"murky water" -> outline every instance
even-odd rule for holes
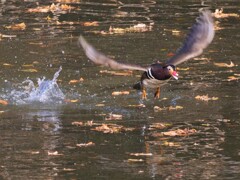
[[[202,6],[199,1],[120,1],[71,1],[65,9],[60,5],[47,9],[54,1],[39,2],[39,9],[36,1],[1,1],[0,6],[0,55],[0,103],[0,178],[6,179],[151,179],[240,179],[240,128],[239,117],[240,111],[239,70],[240,26],[239,9],[240,3],[236,1],[223,1],[207,2]],[[161,99],[153,100],[153,92],[149,91],[147,100],[142,102],[139,92],[132,90],[132,86],[139,78],[140,72],[123,72],[126,76],[117,76],[109,69],[93,65],[87,59],[77,44],[78,36],[82,34],[101,51],[119,60],[144,65],[150,64],[154,61],[165,61],[180,45],[197,15],[199,9],[207,6],[213,11],[220,7],[231,17],[216,18],[216,38],[202,56],[179,66],[179,81],[172,80],[161,89]],[[184,136],[169,136],[168,133],[178,129],[185,132]],[[147,28],[141,33],[131,27],[138,24],[145,24]],[[118,91],[127,91],[126,95],[113,96],[112,93]],[[194,97],[208,95],[209,101],[198,100]],[[16,28],[12,25],[25,22],[26,28],[23,24]],[[230,65],[231,60],[235,65]],[[139,106],[140,102],[145,106]],[[70,1],[59,1],[64,3]]]

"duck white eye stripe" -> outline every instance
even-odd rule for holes
[[[147,74],[148,78],[153,79],[155,79],[151,72],[151,68],[150,67],[147,71]]]

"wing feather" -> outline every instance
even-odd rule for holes
[[[118,69],[135,70],[146,71],[146,68],[136,65],[121,63],[118,62],[106,56],[98,51],[91,45],[87,42],[83,36],[80,36],[78,41],[79,43],[83,48],[86,55],[90,60],[96,64],[101,65],[112,68],[113,69]]]
[[[169,59],[166,63],[169,64],[175,65],[175,66],[201,54],[202,54],[203,50],[211,43],[214,37],[215,32],[214,31],[214,23],[212,15],[210,11],[206,10],[201,12],[201,15],[197,18],[196,22],[192,27],[189,33],[182,46],[173,57]]]

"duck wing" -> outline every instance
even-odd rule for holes
[[[181,48],[177,51],[175,55],[166,62],[168,64],[177,65],[182,63],[190,59],[200,55],[203,51],[212,41],[214,37],[215,32],[214,31],[214,21],[211,13],[209,10],[205,10],[201,12],[200,16],[196,19],[196,23],[192,26],[190,31],[183,44]]]
[[[83,36],[80,36],[78,41],[79,43],[83,48],[86,55],[90,60],[96,64],[101,65],[112,68],[113,69],[118,69],[135,70],[145,71],[148,69],[143,67],[142,67],[138,65],[128,64],[118,62],[110,58],[96,50],[93,46],[88,43]]]

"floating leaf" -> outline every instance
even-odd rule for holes
[[[133,128],[127,128],[123,126],[115,124],[103,124],[100,126],[98,126],[92,129],[93,130],[105,133],[111,133],[109,134],[116,133],[117,133],[129,131],[133,131],[135,129]]]
[[[121,120],[123,116],[119,114],[114,114],[111,113],[108,115],[109,116],[104,119],[106,120]]]
[[[0,104],[4,105],[8,105],[8,101],[4,100],[0,100]]]
[[[131,93],[128,91],[115,91],[113,92],[112,93],[113,96],[122,95],[127,95]]]
[[[201,96],[199,95],[195,97],[195,99],[203,101],[207,101],[212,100],[214,101],[220,99],[217,97],[210,97],[207,95],[203,95]]]
[[[166,146],[175,147],[179,147],[180,145],[180,144],[172,142],[164,141],[163,145]]]
[[[164,107],[162,108],[158,106],[154,106],[154,111],[161,111],[170,110],[168,111],[177,110],[183,109],[183,107],[181,106],[174,106]]]
[[[70,103],[74,103],[79,102],[79,99],[71,99],[73,100],[69,99],[65,99],[64,101]]]
[[[144,160],[142,159],[128,159],[128,162],[144,162]]]
[[[181,130],[183,129],[171,130],[173,131],[171,131],[161,133],[165,136],[188,136],[196,133],[198,131],[196,129],[192,129],[184,128],[186,129]]]
[[[128,107],[134,107],[141,108],[145,108],[147,106],[143,104],[138,104],[136,105],[128,105]]]
[[[154,154],[150,153],[130,153],[130,155],[135,156],[152,156]]]
[[[226,67],[231,68],[229,67],[233,67],[236,65],[231,61],[230,60],[230,64],[224,63],[215,63],[213,64],[219,67]]]
[[[48,155],[51,156],[60,156],[64,154],[59,154],[58,151],[48,151]]]
[[[75,8],[69,5],[63,4],[55,4],[53,3],[49,6],[40,6],[35,8],[31,8],[27,10],[27,12],[32,13],[47,13],[51,11],[51,12],[55,12],[68,11],[73,9]]]
[[[82,121],[75,121],[71,123],[73,124],[72,125],[81,126],[85,126],[85,127],[87,126],[100,125],[92,122],[94,121],[80,122]]]
[[[102,103],[94,105],[97,107],[104,107],[106,105]]]
[[[74,84],[79,83],[85,81],[83,80],[85,79],[81,78],[78,80],[71,80],[70,79],[69,84]]]
[[[185,68],[179,68],[178,66],[177,70],[183,71],[187,71],[191,69],[189,67]]]
[[[229,76],[227,80],[228,81],[235,81],[240,79],[239,77],[231,76]]]
[[[87,142],[89,143],[84,143],[76,144],[76,146],[81,147],[85,147],[94,146],[96,144],[92,142]]]
[[[6,29],[19,30],[25,30],[26,29],[26,25],[23,21],[23,23],[15,24],[9,26],[5,26]]]
[[[83,26],[99,26],[99,23],[96,21],[92,21],[94,22],[85,22],[84,21]]]
[[[70,171],[75,171],[77,169],[67,168],[63,168],[63,171],[72,172]]]
[[[31,154],[36,155],[41,153],[38,151],[31,151]]]
[[[235,13],[223,13],[223,8],[219,9],[216,9],[214,13],[212,13],[215,18],[222,18],[235,17],[239,17],[239,15]]]
[[[26,65],[22,65],[22,67],[34,67],[34,65],[32,64],[24,64]]]
[[[154,124],[150,124],[148,129],[150,130],[157,129],[163,129],[168,127],[172,125],[170,124],[156,123],[152,123]]]
[[[39,72],[35,69],[24,69],[20,71],[25,72],[29,72],[33,73],[34,72]]]

